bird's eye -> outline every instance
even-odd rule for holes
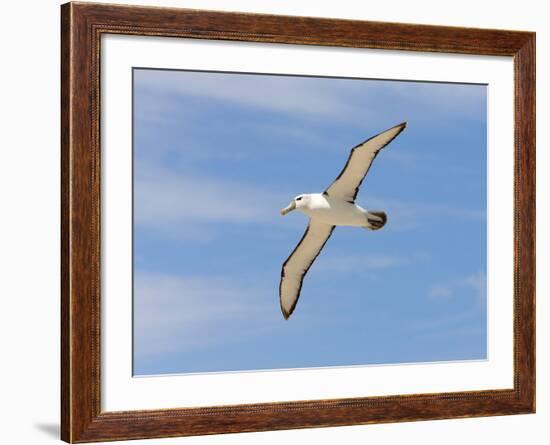
[[[303,197],[299,197],[295,199],[298,201],[300,201],[302,198]]]

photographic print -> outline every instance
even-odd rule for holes
[[[535,413],[535,32],[88,3],[67,3],[61,10],[61,438],[68,442],[106,441]]]
[[[473,84],[133,68],[133,336],[133,371],[135,376],[474,360],[487,359],[487,250],[487,85]]]

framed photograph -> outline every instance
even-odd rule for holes
[[[528,413],[535,412],[535,33],[525,32],[69,2],[61,7],[62,27],[62,179],[62,318],[61,439],[71,443]]]

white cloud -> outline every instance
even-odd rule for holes
[[[388,254],[376,254],[378,253],[355,255],[339,255],[321,256],[317,261],[315,268],[316,272],[328,273],[326,272],[346,274],[361,271],[367,271],[389,269],[425,262],[429,259],[429,254],[422,252],[418,252],[413,254],[394,255]]]
[[[463,278],[462,283],[460,283],[464,286],[469,287],[473,289],[477,292],[480,297],[484,297],[486,293],[487,289],[487,283],[486,274],[482,272],[478,272],[477,274],[473,274]]]
[[[479,301],[484,301],[486,296],[486,287],[487,289],[486,274],[483,272],[478,272],[473,274],[453,279],[447,282],[434,283],[429,290],[428,293],[429,298],[438,301],[447,301],[459,294],[465,289],[472,291]]]
[[[388,227],[398,230],[411,230],[423,225],[430,225],[430,220],[437,220],[442,218],[451,218],[458,221],[484,222],[486,219],[486,209],[472,209],[457,205],[406,201],[379,197],[367,196],[363,198],[360,193],[358,200],[359,206],[364,201],[366,209],[373,210],[384,210],[388,215]]]
[[[138,70],[135,74],[135,86],[153,89],[158,92],[196,97],[206,97],[215,101],[223,101],[241,105],[255,107],[270,111],[286,113],[303,113],[311,115],[332,116],[340,116],[354,114],[358,111],[354,105],[354,94],[358,87],[357,82],[340,83],[330,88],[329,80],[314,82],[307,78],[299,77],[273,76],[265,76],[248,74],[227,74],[196,72],[166,71],[149,70]],[[361,117],[364,121],[367,116],[367,111],[363,108]],[[232,81],[220,81],[229,79]]]
[[[268,229],[276,226],[284,230],[288,229],[295,230],[303,227],[306,221],[302,218],[288,218],[284,220],[279,216],[279,210],[293,196],[300,191],[283,190],[276,191],[262,188],[259,184],[242,181],[183,174],[178,174],[175,168],[160,166],[155,160],[148,163],[140,163],[136,170],[134,185],[134,222],[137,227],[158,231],[177,239],[192,239],[198,241],[210,241],[218,236],[211,229],[210,223],[241,224],[262,224]],[[486,216],[485,211],[469,209],[447,204],[432,204],[371,197],[364,199],[360,195],[358,203],[371,210],[383,210],[388,214],[389,220],[388,227],[394,230],[413,230],[423,225],[433,224],[432,220],[439,220],[443,217],[463,221],[483,222]],[[336,270],[350,269],[352,264],[369,269],[392,267],[410,259],[377,256],[369,257],[347,258],[343,261],[335,260],[331,267]]]
[[[278,210],[286,203],[286,195],[262,189],[259,185],[205,177],[198,178],[186,175],[179,175],[171,169],[150,165],[145,169],[138,169],[134,183],[135,215],[135,224],[139,227],[161,230],[174,236],[187,238],[208,237],[208,231],[204,225],[212,222],[232,224],[243,223],[251,223],[273,225],[282,223]],[[294,226],[286,221],[285,227]]]
[[[452,296],[453,292],[453,290],[451,286],[443,284],[434,284],[429,291],[429,296],[434,299],[440,300],[444,300],[448,299]]]
[[[442,335],[461,335],[471,333],[475,333],[479,335],[480,331],[483,326],[480,322],[479,318],[483,313],[476,308],[471,308],[454,313],[449,313],[436,318],[420,319],[412,320],[410,324],[411,332],[416,334],[419,341],[423,339],[433,339],[434,334],[438,336]]]
[[[279,210],[296,191],[278,191],[263,189],[261,185],[239,181],[192,175],[178,174],[174,168],[162,167],[151,161],[146,167],[142,166],[137,168],[134,185],[135,213],[135,225],[139,227],[161,231],[173,237],[186,239],[209,240],[214,236],[206,224],[210,223],[245,224],[258,224],[293,229],[303,226],[306,221],[291,218],[284,221],[280,218]],[[372,210],[377,209],[387,212],[389,219],[388,227],[397,230],[412,230],[422,225],[430,224],[430,219],[451,218],[461,221],[485,221],[486,214],[484,210],[475,210],[447,204],[432,204],[371,197],[362,200],[360,195],[358,203]],[[395,259],[389,257],[372,259],[362,257],[356,259],[356,263],[362,263],[362,267],[379,268],[394,264]]]
[[[134,335],[135,355],[137,360],[144,360],[153,355],[187,351],[200,347],[206,347],[245,339],[249,336],[255,336],[269,328],[271,321],[275,322],[279,311],[271,311],[271,305],[265,299],[274,297],[256,288],[237,287],[228,278],[216,277],[176,276],[172,275],[136,272],[135,276],[134,313]]]
[[[410,147],[400,147],[400,150],[390,149],[385,149],[383,155],[385,160],[395,163],[400,167],[412,170],[417,170],[424,167],[428,164],[428,155],[416,151]]]
[[[452,117],[485,119],[484,114],[478,112],[484,110],[485,97],[480,90],[484,86],[438,84],[432,83],[391,82],[351,79],[310,78],[295,76],[287,76],[150,70],[137,70],[134,75],[136,86],[151,91],[172,96],[205,98],[218,103],[230,103],[302,118],[323,117],[363,127],[394,124],[403,120],[422,120],[422,112],[407,116],[403,116],[403,110],[423,108]]]
[[[478,117],[485,119],[485,116],[481,113],[475,113],[471,112],[483,110],[486,106],[486,97],[482,92],[487,89],[485,85],[455,84],[449,89],[449,84],[445,83],[423,82],[414,84],[414,88],[411,88],[410,82],[396,82],[393,86],[394,93],[405,101],[427,108],[435,109],[442,113],[471,119]]]

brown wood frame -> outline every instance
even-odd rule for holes
[[[535,412],[535,33],[328,19],[82,3],[69,3],[61,6],[61,201],[61,314],[61,438],[69,443],[299,428],[525,413]],[[514,58],[515,78],[514,343],[514,389],[273,403],[219,407],[120,412],[102,412],[100,402],[100,147],[99,139],[100,89],[100,36],[105,33],[351,47],[509,56]]]

